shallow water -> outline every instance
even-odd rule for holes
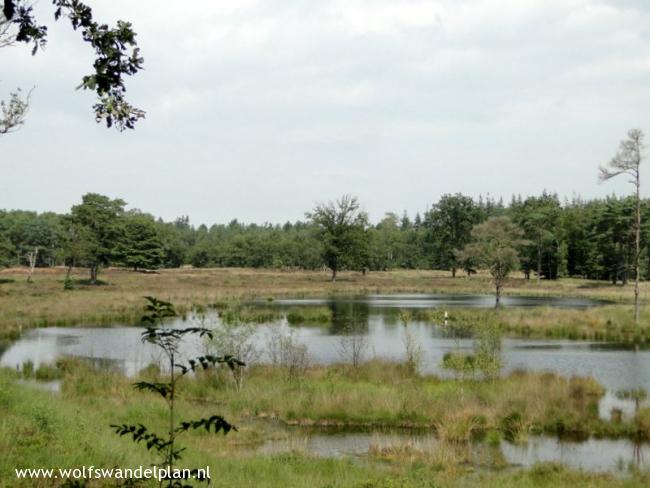
[[[406,294],[388,295],[376,294],[370,295],[346,297],[324,298],[286,299],[274,300],[271,304],[282,306],[343,306],[351,304],[368,307],[370,309],[392,309],[396,308],[409,309],[444,308],[492,308],[495,304],[495,295],[477,294]],[[610,302],[585,298],[560,297],[546,296],[504,296],[501,300],[502,306],[509,307],[526,308],[548,306],[557,308],[584,309],[603,305]],[[269,302],[258,302],[268,305]]]
[[[263,306],[276,306],[283,310],[299,306],[328,306],[332,313],[332,322],[322,325],[290,326],[285,319],[258,325],[252,340],[260,352],[259,361],[267,361],[266,346],[272,334],[293,332],[307,346],[311,363],[342,362],[341,343],[345,328],[352,323],[365,341],[364,359],[383,358],[399,361],[404,360],[406,331],[417,341],[424,353],[422,372],[446,375],[439,367],[444,354],[451,351],[473,351],[473,340],[439,325],[413,320],[405,326],[399,321],[399,310],[406,309],[473,307],[492,307],[492,297],[479,295],[376,295],[339,299],[281,300]],[[551,371],[564,375],[593,376],[609,390],[600,403],[600,415],[607,419],[612,408],[620,408],[628,417],[634,414],[634,402],[616,398],[614,391],[642,387],[650,392],[650,350],[633,350],[626,345],[583,341],[511,339],[503,339],[502,349],[505,373],[518,369]],[[139,339],[143,328],[117,326],[113,327],[47,328],[27,330],[19,340],[0,350],[0,365],[19,369],[25,361],[32,361],[35,367],[52,362],[63,356],[83,357],[103,369],[112,369],[131,375],[152,363],[160,363],[163,358],[159,350]],[[647,467],[650,448],[647,444],[638,445],[626,440],[590,439],[584,442],[562,441],[549,437],[532,437],[525,445],[502,442],[497,449],[478,442],[471,448],[477,464],[491,464],[499,455],[506,464],[525,467],[541,461],[559,461],[572,467],[593,471],[618,471],[628,466]],[[383,447],[407,442],[420,449],[435,449],[438,441],[432,435],[360,433],[334,434],[293,431],[282,441],[270,441],[259,447],[259,452],[282,452],[294,449],[304,450],[314,455],[332,457],[366,455],[371,445]],[[545,297],[505,297],[505,306],[529,307],[542,306],[585,308],[597,306],[602,303],[588,300]],[[205,342],[195,339],[182,344],[180,356],[191,357],[207,352]],[[220,323],[217,313],[210,312],[203,326],[216,326]],[[58,383],[38,384],[30,381],[31,386],[57,391]],[[171,327],[198,325],[194,319],[185,321],[178,319]]]
[[[562,340],[503,339],[504,373],[518,369],[551,371],[566,375],[592,376],[612,391],[642,387],[650,392],[650,351],[611,347],[604,348],[602,343]],[[151,363],[158,363],[162,356],[152,345],[140,343],[141,328],[134,327],[113,327],[109,328],[45,328],[29,330],[0,356],[0,365],[15,368],[30,360],[37,366],[42,363],[51,363],[59,356],[71,356],[88,358],[104,368],[113,368],[131,375]],[[414,321],[407,328],[424,351],[422,372],[444,374],[439,366],[445,353],[452,351],[472,351],[472,339],[447,337],[439,327]],[[404,359],[405,326],[386,323],[381,316],[371,315],[363,337],[366,344],[363,358],[384,358],[399,361]],[[342,334],[327,327],[291,327],[284,321],[279,321],[276,327],[286,331],[294,329],[299,339],[307,345],[310,359],[314,363],[325,364],[344,361],[341,351]],[[260,325],[253,339],[261,354],[261,361],[266,360],[263,351],[274,326]],[[182,352],[188,357],[205,352],[205,344],[195,341],[184,345]]]
[[[444,354],[453,351],[472,351],[474,341],[443,326],[412,320],[406,327],[399,321],[399,310],[450,306],[484,306],[493,298],[488,295],[371,295],[364,297],[351,297],[331,299],[279,300],[271,303],[282,310],[298,306],[328,306],[332,314],[332,322],[324,325],[289,326],[285,319],[258,325],[253,341],[260,352],[259,361],[268,360],[264,352],[270,336],[279,330],[287,333],[291,328],[308,349],[310,361],[319,364],[346,361],[341,352],[341,341],[347,326],[353,324],[364,341],[363,359],[380,358],[401,361],[405,358],[406,330],[421,347],[423,351],[422,373],[447,374],[439,368]],[[611,392],[640,387],[650,391],[650,351],[631,349],[625,345],[597,342],[561,340],[515,339],[505,338],[502,345],[505,374],[517,369],[552,371],[564,375],[593,376]],[[131,376],[150,363],[158,363],[163,356],[156,348],[140,341],[141,327],[112,327],[44,328],[27,330],[19,340],[0,353],[0,366],[19,368],[25,361],[31,361],[36,365],[52,362],[61,356],[85,357],[103,368],[113,368]],[[527,307],[548,306],[583,308],[597,306],[600,302],[590,300],[546,297],[505,297],[505,304]],[[191,340],[183,344],[181,354],[190,357],[207,352],[206,344],[199,340]],[[219,319],[215,312],[207,315],[206,327],[219,325]],[[181,327],[197,324],[194,320],[183,321],[179,319],[170,325]]]
[[[650,467],[650,445],[636,443],[626,440],[597,439],[591,438],[584,441],[561,440],[554,437],[542,436],[531,436],[525,443],[514,443],[503,441],[497,446],[491,446],[484,442],[476,442],[467,446],[472,464],[483,466],[490,466],[496,464],[526,468],[540,462],[560,462],[572,468],[595,472],[623,472],[631,467],[644,469]],[[426,453],[432,453],[439,449],[446,449],[435,436],[430,434],[345,432],[337,433],[290,429],[287,438],[267,441],[257,449],[257,453],[268,454],[297,451],[320,457],[332,457],[337,458],[367,455],[370,450],[379,451],[393,447],[407,446],[413,450]]]

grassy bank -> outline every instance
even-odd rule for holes
[[[464,382],[418,377],[405,371],[401,365],[371,362],[355,370],[342,366],[309,369],[299,383],[287,383],[281,370],[269,367],[253,369],[242,391],[237,393],[220,375],[204,375],[184,382],[177,410],[183,419],[221,413],[240,426],[240,431],[225,436],[196,431],[181,442],[187,449],[183,463],[193,467],[209,465],[218,486],[364,487],[549,486],[607,486],[634,487],[648,485],[649,476],[638,472],[625,479],[571,471],[556,465],[541,465],[526,471],[477,471],[453,449],[482,429],[495,429],[505,435],[509,432],[524,441],[526,435],[538,429],[556,431],[560,421],[564,431],[626,433],[639,428],[633,421],[615,426],[598,420],[593,407],[602,391],[593,381],[581,379],[566,380],[550,375],[517,374],[493,383]],[[168,422],[163,401],[157,396],[133,391],[130,380],[116,373],[98,372],[78,361],[66,361],[63,366],[64,376],[61,394],[53,394],[20,385],[15,371],[0,370],[0,406],[3,412],[0,427],[0,486],[52,486],[52,481],[18,483],[13,472],[15,467],[144,466],[156,460],[143,448],[115,435],[108,426],[113,423],[142,423],[163,433]],[[266,438],[279,435],[276,430],[265,430],[260,422],[251,422],[251,416],[272,416],[292,422],[431,426],[448,447],[434,455],[421,456],[405,449],[373,451],[361,459],[319,459],[300,452],[271,455],[256,454],[253,448]],[[150,379],[157,374],[151,368],[144,376]]]
[[[495,325],[505,334],[514,337],[544,338],[617,342],[626,343],[650,343],[650,307],[642,308],[640,324],[635,326],[632,308],[625,305],[608,305],[582,310],[545,307],[485,309],[457,309],[449,310],[448,325],[450,330],[469,331],[477,327]],[[415,320],[438,324],[444,324],[444,311],[440,309],[406,311],[403,317]]]
[[[446,272],[404,270],[369,273],[365,276],[351,272],[341,273],[336,283],[329,282],[329,272],[286,271],[239,269],[185,269],[163,270],[155,274],[138,273],[116,269],[104,270],[100,276],[104,284],[97,286],[82,284],[86,277],[86,269],[75,270],[73,277],[77,284],[73,290],[63,290],[65,270],[61,268],[37,269],[32,283],[26,283],[26,269],[11,269],[0,271],[0,338],[15,338],[23,328],[45,326],[104,325],[118,323],[135,323],[141,315],[142,299],[143,295],[151,295],[173,302],[179,311],[186,313],[196,306],[205,306],[230,300],[264,299],[284,297],[311,297],[338,294],[396,293],[494,293],[489,277],[481,275],[467,279],[463,277],[452,278]],[[632,298],[632,287],[613,286],[606,283],[572,279],[536,283],[515,275],[506,285],[505,294],[571,296],[605,299],[628,305]],[[628,324],[632,318],[627,306],[622,308],[613,307],[613,314]],[[582,311],[567,311],[565,319],[579,322],[583,316]],[[644,283],[642,287],[642,298],[647,297],[650,286]],[[644,317],[650,316],[650,309],[644,307]],[[541,318],[545,320],[553,320],[558,317]]]

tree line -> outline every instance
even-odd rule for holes
[[[301,221],[278,224],[246,224],[233,220],[226,224],[194,226],[186,215],[169,223],[136,209],[127,210],[124,200],[89,193],[65,215],[50,212],[40,213],[18,210],[0,211],[0,266],[27,265],[33,267],[62,266],[88,267],[91,281],[95,283],[100,268],[108,266],[123,266],[137,271],[191,265],[197,267],[234,267],[308,269],[330,268],[334,279],[339,270],[371,271],[397,269],[447,269],[451,274],[472,273],[480,266],[468,245],[477,241],[476,227],[492,218],[506,218],[516,229],[513,245],[518,255],[517,267],[530,279],[552,279],[567,276],[606,280],[624,284],[635,276],[635,197],[610,197],[585,201],[579,198],[562,201],[554,194],[545,192],[538,196],[513,197],[508,204],[491,198],[474,198],[460,194],[445,194],[429,208],[413,216],[390,212],[372,224],[355,197],[345,196],[335,201],[316,205]],[[650,229],[644,223],[640,233],[639,274],[645,279],[650,279]],[[643,222],[650,222],[650,201],[642,198],[640,206]]]

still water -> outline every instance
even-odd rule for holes
[[[277,307],[281,312],[296,307],[329,307],[333,319],[325,324],[289,325],[285,317],[257,326],[252,340],[260,354],[259,361],[266,361],[265,348],[271,334],[292,332],[307,346],[310,362],[324,364],[341,361],[341,338],[346,327],[353,323],[366,344],[364,359],[383,358],[399,361],[404,359],[406,330],[418,343],[424,351],[423,372],[445,375],[440,366],[444,353],[452,351],[473,351],[473,341],[467,334],[427,322],[412,320],[405,326],[400,320],[400,310],[440,308],[451,310],[460,307],[493,307],[493,297],[481,295],[373,295],[364,297],[330,299],[280,300],[259,305]],[[607,416],[612,407],[621,408],[626,415],[633,414],[634,404],[617,399],[613,392],[623,389],[643,388],[650,392],[650,351],[633,349],[621,344],[582,341],[513,339],[503,339],[504,373],[518,369],[555,372],[564,375],[593,376],[609,390],[600,403],[601,416]],[[41,328],[26,331],[19,340],[0,350],[0,366],[19,368],[28,360],[35,364],[50,363],[63,356],[86,358],[102,368],[114,369],[132,375],[147,365],[160,362],[162,354],[154,347],[140,341],[141,327],[101,327],[66,328]],[[629,466],[647,467],[650,446],[625,440],[591,439],[580,442],[561,440],[550,437],[531,437],[526,444],[501,443],[497,448],[479,442],[472,446],[473,456],[480,465],[485,456],[501,456],[504,464],[525,467],[541,461],[557,461],[583,470],[620,472]],[[305,432],[289,428],[290,434],[281,440],[268,441],[259,448],[259,452],[270,453],[299,449],[314,455],[330,457],[366,455],[371,448],[381,448],[405,442],[422,449],[434,449],[437,442],[434,436],[409,434]],[[544,306],[583,309],[599,306],[602,302],[580,299],[544,297],[504,297],[504,306],[524,308]],[[181,356],[190,357],[207,352],[205,342],[197,339],[182,343]],[[210,327],[220,325],[219,313],[211,311],[201,325]],[[195,318],[169,323],[173,328],[198,325]]]
[[[423,349],[424,355],[422,368],[424,373],[446,374],[439,368],[444,354],[451,351],[472,351],[473,340],[439,325],[413,320],[405,327],[399,319],[399,310],[442,307],[452,309],[458,306],[488,306],[493,297],[480,295],[376,295],[361,298],[282,300],[263,305],[278,307],[282,310],[299,306],[325,306],[331,308],[332,320],[328,324],[290,326],[285,318],[259,325],[252,339],[260,353],[260,361],[266,361],[265,346],[271,333],[292,330],[307,347],[311,363],[325,364],[342,361],[340,340],[351,321],[365,340],[364,359],[381,358],[399,361],[405,358],[405,330],[413,337]],[[565,375],[593,376],[611,392],[640,387],[650,391],[650,351],[633,349],[621,344],[583,341],[505,338],[503,342],[504,373],[519,369],[554,372]],[[140,342],[141,327],[109,327],[41,328],[26,331],[21,338],[0,354],[0,366],[19,367],[26,361],[31,361],[36,365],[53,362],[58,356],[85,357],[101,366],[114,368],[132,376],[148,364],[161,360],[160,353],[154,346]],[[505,305],[521,307],[548,306],[582,308],[598,306],[599,302],[587,300],[546,297],[506,297]],[[206,352],[206,344],[198,340],[183,343],[182,354],[189,357]],[[207,316],[207,326],[219,326],[220,320],[215,311]],[[191,318],[186,321],[178,320],[170,325],[181,327],[197,324]]]
[[[494,446],[483,442],[474,442],[466,446],[466,455],[471,464],[478,466],[492,466],[496,465],[527,468],[541,462],[560,462],[571,468],[595,472],[622,472],[632,467],[644,469],[650,466],[650,445],[637,443],[627,440],[597,439],[592,438],[581,441],[568,440],[545,436],[532,436],[524,443],[514,443],[502,440],[499,445]],[[416,452],[432,453],[439,449],[450,449],[431,434],[418,434],[399,432],[322,432],[297,429],[289,432],[288,436],[279,440],[269,440],[257,449],[258,453],[269,454],[297,451],[320,457],[332,457],[337,458],[363,456],[373,451],[378,451],[405,446]]]

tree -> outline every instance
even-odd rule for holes
[[[82,203],[72,207],[71,212],[70,223],[81,228],[80,233],[85,239],[83,252],[85,264],[90,268],[90,284],[96,284],[99,267],[109,265],[115,254],[115,245],[121,232],[120,224],[124,210],[125,202],[119,198],[114,200],[102,195],[91,193],[82,196]]]
[[[473,242],[467,245],[459,256],[460,260],[473,260],[490,271],[495,288],[495,307],[499,307],[503,285],[506,278],[519,265],[518,246],[524,243],[522,239],[523,231],[507,217],[491,217],[485,222],[475,225],[471,232]]]
[[[454,277],[461,264],[458,260],[455,251],[461,249],[469,242],[472,227],[480,221],[479,207],[475,206],[472,198],[459,194],[454,195],[443,195],[440,199],[425,216],[425,225],[428,231],[428,236],[432,246],[434,255],[433,263],[436,268],[449,269]]]
[[[127,128],[133,129],[137,120],[144,117],[145,112],[129,104],[125,98],[126,90],[124,78],[135,74],[142,69],[143,62],[135,39],[136,35],[130,23],[119,20],[114,27],[99,23],[94,20],[91,8],[79,0],[53,0],[55,21],[64,16],[69,19],[74,30],[80,30],[83,40],[91,45],[95,52],[96,57],[93,66],[94,72],[83,77],[78,88],[89,89],[96,92],[98,100],[94,107],[96,122],[104,121],[109,128],[114,126],[121,131]],[[0,22],[0,48],[14,42],[32,44],[32,56],[45,46],[47,41],[47,27],[38,24],[33,14],[33,9],[25,0],[4,0]]]
[[[559,262],[560,235],[561,229],[559,224],[561,211],[560,204],[556,196],[544,192],[540,197],[529,197],[522,203],[517,203],[511,206],[514,221],[523,229],[530,244],[526,248],[522,256],[522,266],[525,274],[529,278],[531,269],[536,269],[537,281],[539,285],[542,275],[549,279],[557,278]],[[546,262],[545,270],[542,266]]]
[[[640,242],[641,228],[640,172],[640,167],[643,157],[643,152],[644,146],[643,141],[644,135],[642,131],[638,129],[633,129],[628,132],[628,137],[620,143],[618,152],[610,161],[607,166],[601,166],[599,169],[599,180],[603,182],[622,174],[625,174],[631,177],[631,182],[635,188],[635,242],[634,266],[635,268],[635,286],[634,291],[635,301],[634,308],[635,322],[638,326],[639,320],[639,285],[640,271],[639,264],[641,248]]]
[[[153,217],[138,213],[132,213],[125,216],[123,224],[123,231],[119,241],[116,246],[116,258],[124,265],[134,270],[143,269],[156,269],[162,264],[165,256],[165,251]]]
[[[358,260],[364,255],[367,244],[367,235],[366,228],[368,220],[366,213],[361,211],[357,198],[349,195],[344,195],[335,202],[321,203],[316,206],[312,212],[305,215],[319,228],[323,245],[323,259],[325,263],[332,271],[332,283],[336,280],[337,272],[344,267],[359,265]]]

